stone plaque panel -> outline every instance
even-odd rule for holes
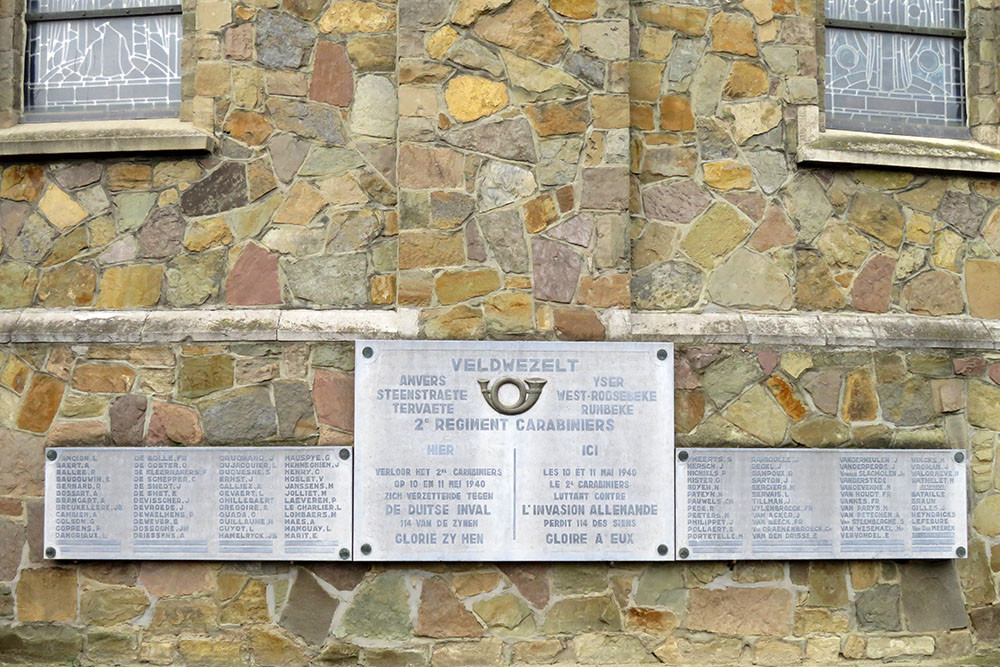
[[[177,447],[173,448],[53,448],[46,451],[44,533],[47,558],[74,559],[261,560],[334,560],[351,558],[352,449],[336,447]]]
[[[493,342],[359,341],[356,346],[356,415],[355,560],[505,561],[510,560],[669,560],[673,558],[673,350],[669,344]]]
[[[679,558],[691,560],[927,558],[956,558],[966,554],[966,464],[962,450],[839,450],[703,448],[677,451],[677,545]]]

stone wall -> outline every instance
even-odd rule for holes
[[[0,447],[5,457],[0,483],[0,661],[92,661],[102,664],[306,664],[424,665],[600,663],[749,663],[767,665],[893,657],[949,659],[987,650],[1000,639],[1000,612],[993,578],[1000,569],[1000,470],[993,465],[1000,422],[1000,355],[975,352],[838,350],[680,345],[676,355],[678,444],[764,446],[776,445],[959,448],[970,451],[970,557],[955,561],[725,562],[634,564],[419,564],[267,563],[47,562],[42,559],[42,465],[45,445],[351,444],[353,425],[353,343],[306,344],[270,343],[140,346],[7,345],[0,355]]]
[[[603,337],[594,313],[609,308],[676,311],[714,308],[999,316],[1000,300],[990,286],[1000,278],[1000,184],[987,178],[895,171],[797,168],[794,157],[796,111],[818,102],[815,3],[749,1],[735,5],[579,0],[462,0],[403,0],[398,7],[354,0],[235,3],[215,0],[187,7],[183,117],[214,133],[219,147],[212,155],[85,158],[0,163],[0,309],[33,306],[109,309],[260,306],[319,308],[424,307],[426,336],[472,336],[566,329],[571,337]],[[976,7],[971,24],[980,49],[971,49],[972,122],[985,140],[996,114],[991,8]],[[6,4],[0,5],[0,32],[19,29]]]

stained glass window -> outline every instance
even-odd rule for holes
[[[180,102],[180,71],[181,15],[176,0],[30,0],[28,7],[28,34],[25,121],[69,119],[145,118],[177,116]]]
[[[941,136],[967,136],[964,69],[964,22],[961,0],[826,0],[826,67],[825,96],[827,127],[900,134],[927,134]]]

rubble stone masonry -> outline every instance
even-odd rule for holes
[[[203,0],[186,2],[182,120],[214,137],[211,152],[3,157],[3,135],[17,127],[23,3],[0,0],[0,126],[0,198],[0,662],[114,665],[364,665],[368,667],[536,664],[796,664],[1000,662],[1000,461],[995,465],[1000,416],[1000,297],[1000,181],[985,173],[797,164],[801,112],[820,105],[822,74],[821,6],[812,0],[675,1],[577,0]],[[675,417],[678,446],[957,448],[969,452],[969,557],[952,561],[439,564],[52,562],[42,558],[42,465],[45,446],[352,445],[353,415],[353,338],[363,335],[564,340],[676,340]],[[969,0],[967,68],[971,135],[987,148],[998,145],[997,8],[992,0]],[[313,322],[288,336],[240,329],[252,313]],[[360,320],[408,318],[413,328],[326,330],[332,310]],[[150,338],[132,324],[149,313],[165,316]],[[215,322],[215,337],[185,330],[201,314]],[[738,319],[746,329],[740,340],[727,327]]]

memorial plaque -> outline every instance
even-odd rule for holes
[[[355,560],[668,560],[673,558],[673,350],[669,344],[359,341],[356,346],[355,435],[356,441]]]
[[[253,560],[333,560],[350,558],[352,471],[350,448],[304,447],[179,447],[171,448],[53,448],[46,451],[44,538],[47,558],[86,559]]]
[[[681,449],[677,456],[677,544],[679,557],[694,560],[781,559],[950,558],[966,555],[966,487],[965,454],[959,450],[870,450],[742,449]]]

